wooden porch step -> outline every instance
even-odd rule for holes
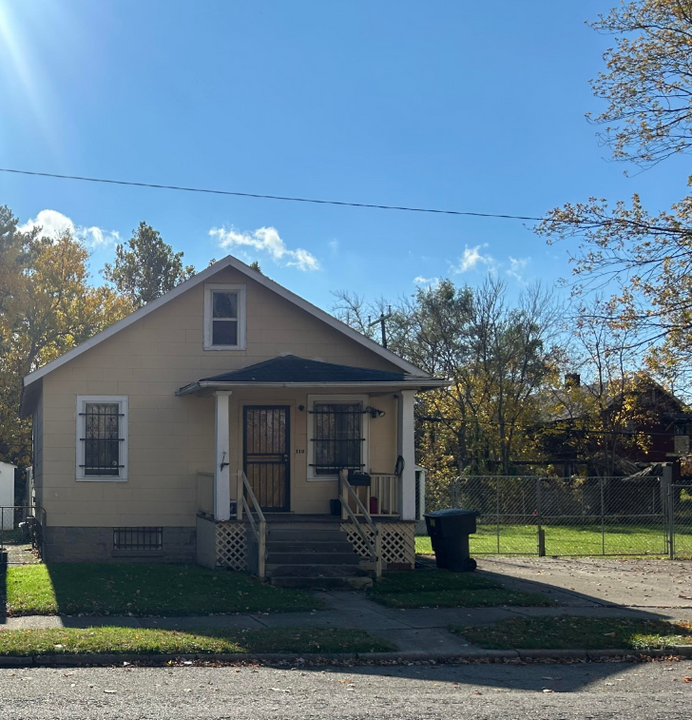
[[[367,588],[373,586],[373,581],[371,577],[363,576],[354,576],[352,577],[275,577],[270,580],[271,584],[277,587],[295,589],[332,590],[358,590]]]
[[[338,527],[331,529],[307,529],[291,527],[276,527],[272,525],[267,527],[267,537],[268,541],[298,542],[311,542],[340,541],[347,536]]]
[[[286,551],[282,547],[279,551],[269,548],[267,560],[267,568],[271,565],[284,566],[309,565],[319,567],[326,565],[331,566],[357,566],[360,562],[360,557],[353,552],[349,547],[346,552],[323,552],[315,549],[303,550],[296,552]]]
[[[267,534],[267,553],[266,576],[270,584],[282,587],[302,588],[347,589],[357,587],[365,587],[372,583],[369,572],[359,566],[362,559],[355,551],[345,532],[341,530],[340,523],[329,518],[325,523],[313,518],[309,521],[285,519],[268,521]]]
[[[357,565],[331,564],[311,565],[313,564],[302,564],[280,565],[268,563],[266,567],[267,578],[282,577],[311,578],[327,577],[329,578],[340,577],[367,576],[368,573]]]

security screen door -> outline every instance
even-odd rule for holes
[[[290,408],[286,406],[244,406],[244,469],[249,482],[262,509],[275,512],[290,510],[289,419]]]

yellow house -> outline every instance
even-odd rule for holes
[[[417,392],[443,384],[230,255],[76,348],[24,377],[23,414],[33,416],[35,502],[45,510],[45,555],[48,560],[102,560],[143,558],[166,561],[196,561],[209,566],[248,570],[286,585],[362,576],[385,567],[407,567],[414,563],[413,524],[417,518],[414,440],[414,397]]]

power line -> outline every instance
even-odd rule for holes
[[[239,197],[337,206],[422,213],[502,219],[521,220],[541,222],[542,218],[538,217],[504,214],[487,213],[430,208],[355,202],[253,193],[151,183],[59,174],[6,168],[0,168],[0,172],[57,179],[135,187],[221,195]]]

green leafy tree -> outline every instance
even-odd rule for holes
[[[388,347],[428,373],[450,379],[450,387],[423,394],[417,401],[419,455],[423,463],[432,471],[431,480],[439,484],[452,473],[512,472],[512,462],[521,459],[527,451],[525,428],[536,420],[534,396],[544,384],[555,360],[554,336],[558,311],[550,296],[538,287],[527,289],[514,307],[507,302],[505,285],[489,278],[480,288],[458,287],[448,279],[433,288],[419,289],[414,297],[394,304],[387,320]],[[360,297],[340,292],[335,310],[339,317],[356,328],[373,333],[369,320],[389,305],[382,300],[369,308]]]
[[[133,231],[133,237],[125,244],[117,244],[114,264],[105,264],[103,272],[104,277],[115,285],[119,292],[129,297],[135,307],[140,307],[164,294],[195,274],[195,267],[183,265],[183,252],[175,253],[170,245],[165,243],[158,232],[142,221],[137,230]]]

